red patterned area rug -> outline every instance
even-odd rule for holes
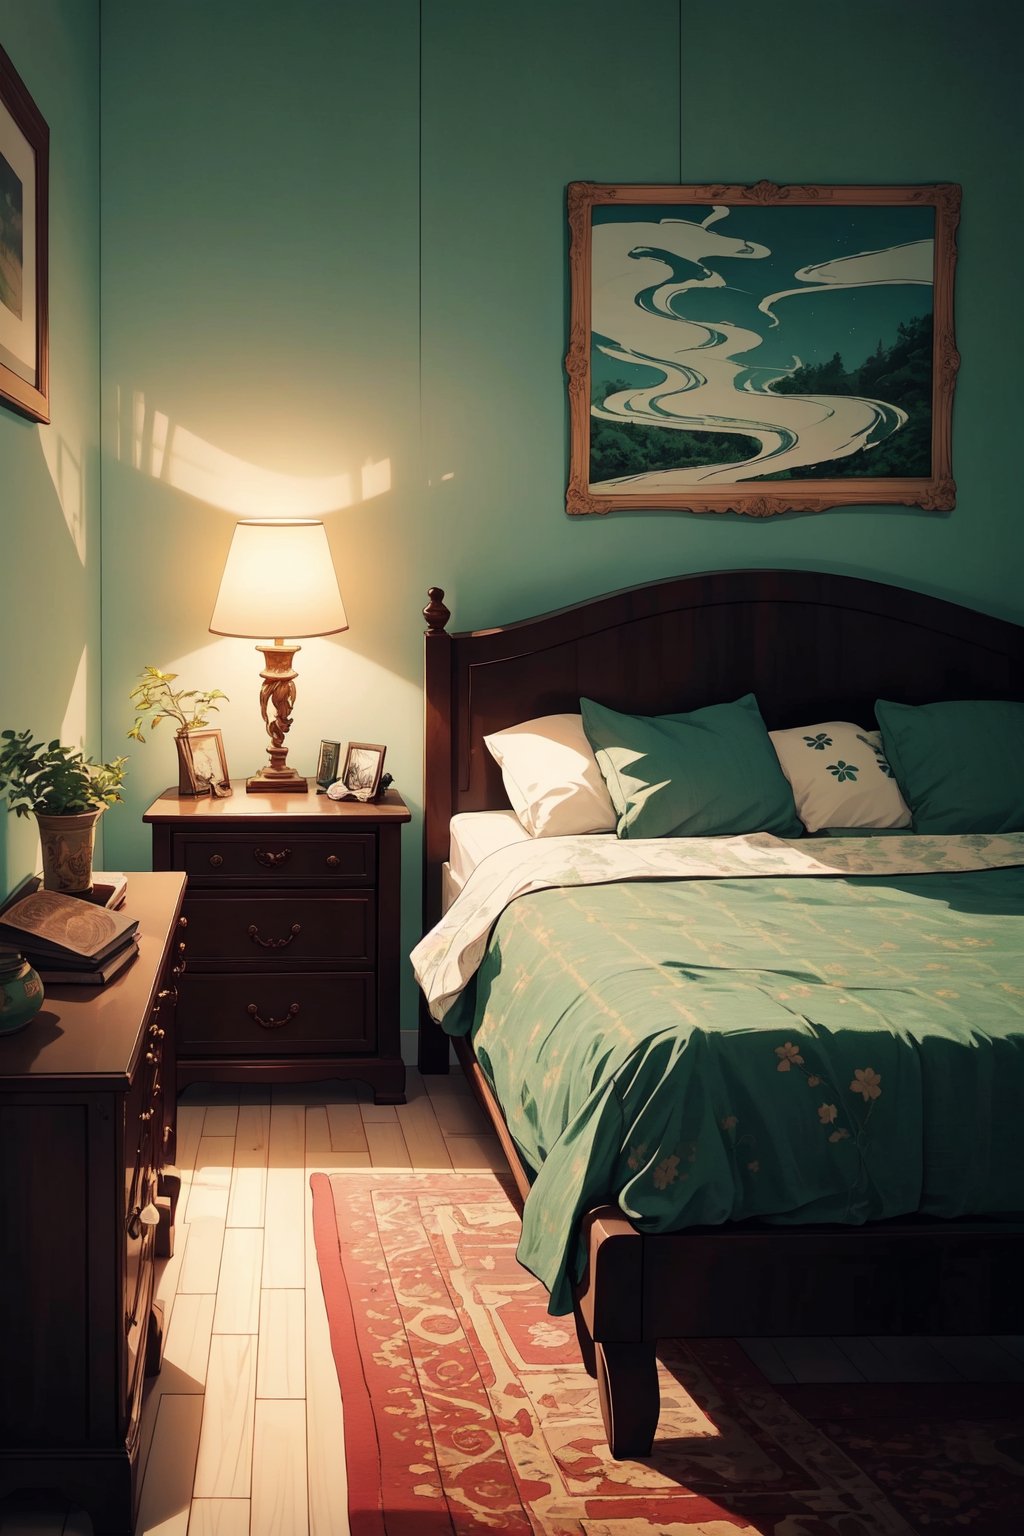
[[[667,1344],[661,1362],[662,1415],[651,1459],[616,1462],[607,1453],[594,1384],[581,1366],[571,1319],[548,1317],[545,1291],[514,1260],[519,1221],[501,1181],[491,1174],[354,1172],[311,1177],[316,1248],[344,1405],[351,1536],[415,1536],[495,1530],[544,1536],[834,1536],[1008,1536],[1024,1529],[1024,1418],[995,1388],[963,1388],[956,1415],[936,1410],[936,1396],[949,1386],[795,1388],[785,1394],[770,1384],[731,1339]]]

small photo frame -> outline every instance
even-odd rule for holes
[[[212,728],[179,734],[176,738],[179,751],[179,790],[184,793],[198,795],[209,793],[218,796],[230,793],[230,781],[221,730]]]
[[[338,778],[341,752],[341,745],[339,741],[331,741],[321,739],[316,772],[316,782],[319,790],[325,790]]]
[[[384,745],[349,741],[340,780],[349,791],[372,798],[377,794],[382,775],[386,749]]]

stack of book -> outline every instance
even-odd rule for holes
[[[117,976],[138,954],[138,919],[79,898],[41,889],[18,899],[0,913],[0,945],[17,950],[27,958],[45,983],[102,985]]]

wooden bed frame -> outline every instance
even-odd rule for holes
[[[674,578],[614,593],[539,617],[486,630],[449,634],[443,589],[430,588],[425,645],[425,801],[424,922],[429,928],[441,915],[442,867],[449,854],[449,819],[458,812],[508,807],[499,769],[482,743],[485,734],[546,713],[577,711],[581,693],[624,712],[651,714],[687,710],[754,692],[770,729],[844,718],[871,726],[878,696],[910,704],[957,698],[1024,698],[1024,628],[924,594],[856,578],[805,571],[737,571]],[[610,1204],[591,1212],[585,1222],[588,1262],[576,1296],[575,1319],[584,1362],[598,1383],[608,1441],[614,1457],[649,1455],[659,1414],[655,1344],[665,1337],[877,1334],[1016,1333],[1024,1326],[1024,1219],[944,1221],[910,1218],[858,1227],[775,1227],[750,1222],[657,1235],[641,1234]],[[469,1045],[459,1041],[459,1056],[498,1132],[523,1199],[530,1182]],[[426,1073],[448,1071],[450,1038],[421,1009],[419,1066]]]

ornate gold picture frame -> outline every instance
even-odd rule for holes
[[[568,186],[571,294],[570,334],[567,358],[571,437],[566,511],[573,514],[663,510],[767,516],[791,510],[816,511],[843,505],[906,505],[947,512],[956,504],[951,451],[952,404],[959,359],[953,334],[953,287],[961,189],[957,186],[608,185],[579,182]]]

